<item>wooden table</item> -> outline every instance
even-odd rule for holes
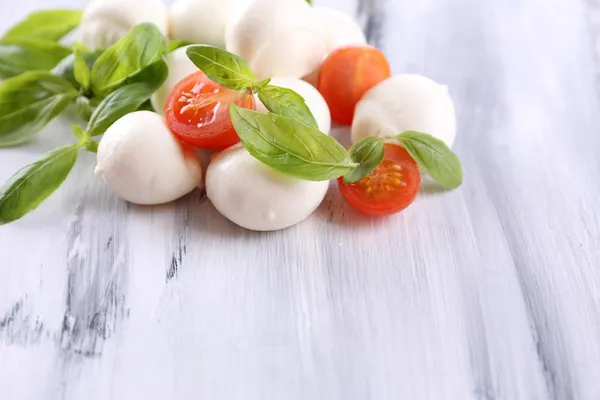
[[[597,0],[364,0],[360,7],[355,0],[321,0],[317,5],[330,5],[358,15],[371,40],[388,54],[395,72],[422,73],[448,85],[457,107],[459,130],[455,149],[463,161],[466,183],[459,189],[445,194],[429,184],[413,206],[399,215],[378,221],[360,217],[344,204],[334,184],[319,210],[306,222],[282,232],[260,234],[242,230],[221,217],[202,193],[196,192],[170,205],[155,207],[132,206],[111,195],[93,173],[94,155],[84,155],[62,189],[36,211],[17,223],[0,227],[0,397],[4,399],[173,399],[242,400],[525,399],[600,399],[600,113],[599,94],[600,11]],[[0,181],[53,147],[72,140],[67,118],[55,122],[27,146],[0,150]],[[1,30],[36,7],[84,6],[85,0],[20,0],[1,5]],[[337,136],[346,143],[348,131],[338,129]]]

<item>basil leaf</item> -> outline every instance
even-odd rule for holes
[[[71,129],[73,133],[77,139],[79,143],[83,145],[84,144],[90,139],[90,136],[83,128],[76,124],[71,124]]]
[[[234,54],[212,46],[201,45],[188,47],[186,52],[190,60],[213,81],[224,87],[235,90],[241,90],[252,87],[256,83],[256,78],[250,67],[246,61],[240,57]]]
[[[289,117],[296,119],[311,127],[318,129],[318,125],[312,113],[302,97],[293,90],[286,88],[269,85],[258,91],[258,97],[266,108],[272,113]]]
[[[264,88],[268,86],[271,81],[271,78],[267,78],[255,84],[253,90],[259,92],[260,90],[264,90]]]
[[[48,123],[62,112],[70,102],[77,98],[79,94],[66,80],[48,72],[39,71],[35,72],[28,72],[5,81],[0,87],[0,147],[12,146],[30,139]]]
[[[463,173],[461,164],[455,153],[453,153],[443,141],[427,134],[413,131],[408,131],[396,136],[396,137],[421,168],[423,172],[427,172],[432,178],[446,186],[451,188],[455,188],[461,185],[463,180]]]
[[[71,129],[76,137],[81,148],[83,148],[88,151],[93,152],[97,152],[98,147],[98,143],[92,140],[90,135],[83,128],[76,124],[72,124]]]
[[[120,87],[128,85],[135,83],[145,83],[149,85],[158,89],[166,79],[168,75],[168,66],[164,58],[162,58],[145,67],[136,74],[124,80],[119,86]]]
[[[242,108],[232,103],[230,110],[230,114],[233,125],[240,138],[242,143],[249,153],[263,163],[283,173],[302,179],[314,181],[330,180],[346,174],[358,166],[352,160],[344,148],[333,138],[317,130],[291,118],[274,114],[264,114]]]
[[[93,66],[91,72],[92,88],[97,95],[104,97],[120,87],[132,82],[146,67],[159,60],[168,52],[168,42],[155,25],[150,23],[142,23],[132,29],[116,43],[105,51],[97,60]]]
[[[181,40],[170,40],[169,43],[169,52],[171,52],[179,48],[189,45],[194,44],[193,42]]]
[[[85,96],[79,96],[75,102],[75,108],[77,113],[79,117],[85,121],[89,121],[94,109],[89,98]]]
[[[149,100],[146,101],[140,105],[136,111],[147,111],[156,112],[156,111],[153,106],[151,101]]]
[[[48,71],[55,67],[59,62],[71,53],[70,49],[54,42],[32,39],[25,39],[23,40],[13,40],[0,42],[0,78],[6,79],[11,77],[16,76],[28,71]]]
[[[23,168],[10,178],[8,182],[0,189],[0,225],[15,221],[34,209],[57,189],[66,178],[77,160],[79,144],[60,147],[54,150],[41,159]]]
[[[352,184],[362,179],[370,174],[380,165],[384,158],[384,143],[383,139],[374,137],[367,137],[357,142],[350,148],[349,153],[351,158],[354,162],[359,163],[359,166],[344,176],[343,182],[346,184]]]
[[[74,77],[78,84],[82,86],[85,92],[89,92],[91,85],[91,71],[83,55],[84,53],[81,48],[74,44]]]
[[[75,88],[79,90],[81,86],[75,79],[75,54],[71,54],[62,60],[51,71],[51,72],[68,80]],[[90,70],[97,59],[103,52],[103,50],[99,50],[92,52],[83,52],[82,55],[85,61],[87,66]]]
[[[87,129],[89,135],[94,136],[103,134],[113,123],[125,115],[135,111],[151,97],[157,87],[144,83],[137,83],[124,86],[113,92],[103,99],[94,111],[90,119]]]
[[[90,141],[86,142],[84,147],[85,149],[86,150],[90,152],[97,153],[98,149],[99,143],[93,140],[88,140]]]
[[[81,20],[82,12],[77,10],[55,9],[53,10],[43,10],[29,14],[25,19],[21,21],[6,32],[0,40],[27,39],[42,39],[56,42],[78,26]]]

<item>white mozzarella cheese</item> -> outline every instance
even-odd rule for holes
[[[93,0],[84,10],[79,30],[80,34],[80,40],[83,44],[92,49],[106,49],[116,42],[135,26],[141,23],[147,22],[155,24],[163,34],[167,34],[168,13],[166,8],[161,0]]]
[[[367,136],[377,136],[384,137],[388,135],[393,135],[412,130],[429,134],[445,142],[451,148],[456,135],[456,117],[453,102],[449,94],[447,86],[441,85],[430,79],[419,75],[404,74],[392,77],[380,83],[368,91],[357,105],[352,126],[352,141],[355,142]]]
[[[227,27],[236,21],[240,15],[250,3],[251,0],[178,0],[171,7],[169,11],[169,22],[171,39],[188,41],[195,43],[212,45],[221,48],[225,48],[225,36]]]
[[[208,197],[219,212],[234,223],[247,229],[257,231],[271,231],[283,229],[301,222],[310,216],[323,200],[327,192],[329,185],[328,181],[316,182],[302,180],[282,174],[256,160],[239,144],[224,151],[213,159],[207,168],[205,184]]]
[[[314,13],[320,25],[325,41],[326,50],[328,54],[339,48],[354,45],[365,45],[367,41],[362,29],[352,17],[344,13],[334,9],[328,8],[315,8]]]
[[[270,77],[290,77],[301,78],[317,68],[325,55],[325,47],[319,22],[314,16],[312,8],[303,0],[256,0],[245,10],[237,21],[228,29],[226,43],[227,50],[237,54],[249,62],[252,68],[259,79]]]
[[[172,201],[188,193],[201,184],[202,169],[195,151],[191,148],[183,145],[176,139],[167,126],[164,117],[149,111],[139,111],[125,115],[110,126],[99,143],[95,173],[101,177],[113,193],[130,202],[138,204],[159,204]]]

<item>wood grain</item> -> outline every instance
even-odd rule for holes
[[[458,108],[459,132],[455,149],[463,161],[466,179],[461,189],[445,193],[429,182],[417,202],[401,215],[381,220],[364,219],[346,207],[334,185],[322,205],[307,222],[282,232],[259,234],[245,231],[224,220],[199,191],[169,206],[141,207],[126,204],[109,193],[93,175],[94,156],[85,155],[62,189],[36,211],[19,222],[0,228],[0,398],[5,399],[409,399],[600,399],[600,160],[598,63],[600,12],[597,2],[580,0],[330,0],[316,2],[356,14],[371,40],[389,56],[394,72],[422,73],[448,85]],[[53,146],[71,141],[68,119],[53,122],[35,141],[24,147],[0,150],[0,182]],[[0,30],[37,7],[84,6],[85,0],[23,0],[1,7]],[[347,141],[348,131],[337,129],[338,139]]]

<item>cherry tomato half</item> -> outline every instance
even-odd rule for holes
[[[229,114],[230,103],[234,103],[243,108],[255,109],[254,96],[249,92],[241,92],[225,88],[210,80],[202,71],[198,71],[181,80],[172,90],[167,99],[165,107],[165,114],[168,126],[179,139],[195,147],[209,149],[224,149],[240,141],[233,127]]]
[[[377,84],[391,76],[391,69],[385,56],[377,48],[366,46],[350,47],[341,48],[331,53],[322,64],[319,73],[317,87],[329,106],[332,119],[340,124],[351,125],[356,105],[367,91]]]
[[[396,213],[406,208],[415,200],[421,185],[421,177],[418,165],[404,148],[395,144],[385,143],[384,148],[384,160],[371,174],[359,181],[352,184],[344,184],[342,178],[337,179],[342,194],[349,204],[358,211],[371,216],[384,216]]]

